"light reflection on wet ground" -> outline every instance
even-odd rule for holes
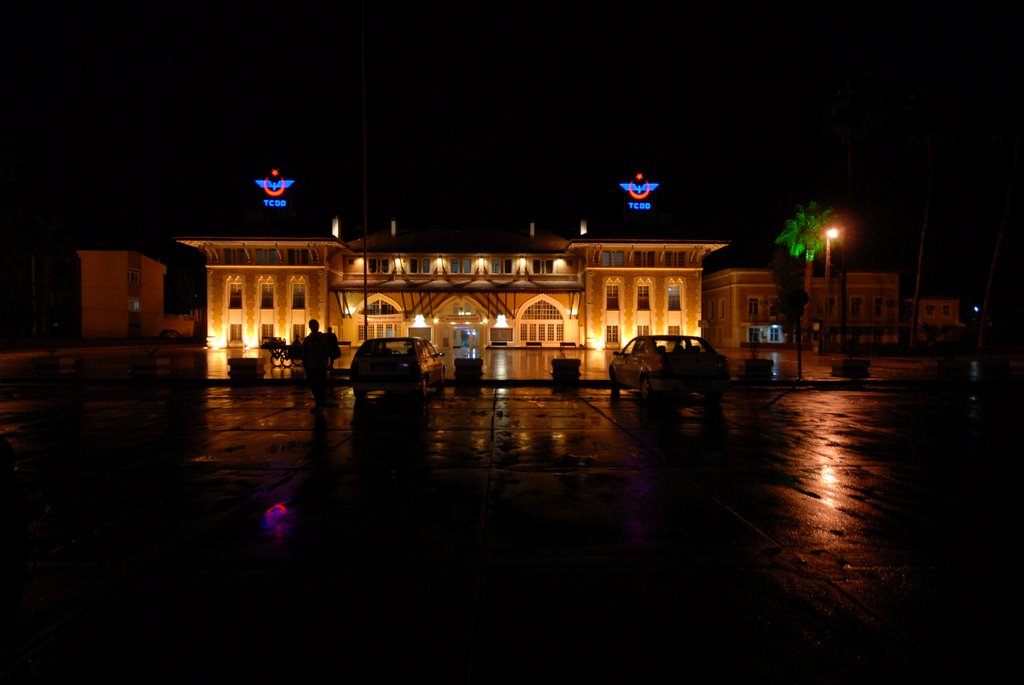
[[[599,388],[452,388],[421,405],[408,398],[374,396],[358,404],[344,386],[332,390],[340,406],[318,421],[302,386],[176,387],[83,384],[0,386],[0,424],[18,456],[18,473],[28,499],[30,550],[25,610],[16,629],[18,648],[3,655],[14,682],[67,678],[174,682],[303,679],[339,669],[364,681],[396,677],[482,683],[567,679],[652,681],[696,673],[789,683],[862,682],[867,678],[940,678],[963,669],[979,679],[1013,649],[996,619],[1019,606],[1020,592],[1010,576],[1020,464],[1003,446],[1012,442],[1019,401],[1007,388],[852,391],[745,389],[728,395],[717,413],[686,397],[647,407],[634,394],[615,399]]]

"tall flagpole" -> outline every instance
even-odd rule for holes
[[[362,199],[363,229],[362,243],[363,249],[363,316],[364,340],[370,337],[368,327],[368,289],[367,280],[368,264],[367,255],[368,213],[367,190],[367,151],[366,128],[366,41],[365,32],[366,14],[364,1],[361,5],[362,18],[361,25],[361,60],[362,82],[361,86],[362,104],[362,157],[363,195]]]

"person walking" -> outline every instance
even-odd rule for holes
[[[319,322],[315,319],[311,319],[308,324],[311,332],[302,342],[302,361],[307,384],[312,394],[314,401],[313,413],[322,413],[323,408],[337,406],[327,401],[328,368],[331,362],[329,349],[326,335],[319,331]]]

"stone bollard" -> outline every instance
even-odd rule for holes
[[[146,355],[137,355],[129,357],[129,375],[133,377],[145,377],[147,378],[165,376],[170,374],[170,359],[168,356]]]
[[[240,380],[262,378],[265,374],[265,360],[261,357],[232,357],[227,360],[229,368],[228,374],[230,378]]]
[[[454,358],[455,376],[456,380],[473,380],[481,378],[482,374],[482,368],[483,358]]]
[[[76,373],[76,359],[69,357],[65,357],[53,355],[48,356],[34,357],[32,361],[34,371],[38,374],[48,376],[55,376],[70,375]]]
[[[851,378],[865,378],[869,376],[870,359],[861,358],[845,358],[841,359],[831,359],[832,376]]]
[[[551,358],[551,365],[552,369],[551,373],[554,381],[569,382],[578,380],[580,376],[580,370],[581,360],[574,358]]]
[[[926,358],[921,361],[922,366],[927,374],[942,377],[946,377],[967,378],[968,372],[968,367],[967,362],[961,359],[941,358]]]
[[[744,371],[743,375],[745,379],[768,380],[773,379],[773,370],[774,360],[766,358],[748,358],[744,360]]]

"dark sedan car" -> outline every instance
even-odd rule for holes
[[[445,368],[442,353],[438,352],[429,340],[417,337],[393,337],[389,338],[372,338],[363,342],[353,356],[350,368],[350,384],[357,398],[364,398],[369,391],[393,391],[412,392],[424,399],[432,388],[436,388],[438,392],[442,391],[445,383]]]

